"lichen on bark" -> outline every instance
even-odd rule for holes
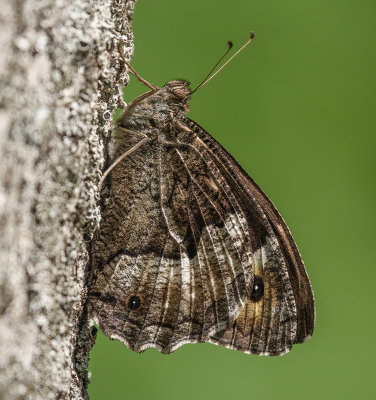
[[[130,23],[135,1],[117,0],[99,0],[95,2],[87,0],[3,0],[0,13],[0,163],[0,399],[87,399],[86,388],[88,384],[87,369],[90,350],[95,340],[90,329],[84,308],[87,292],[86,284],[89,274],[88,244],[100,220],[97,185],[104,163],[105,146],[112,128],[112,115],[121,102],[123,85],[129,81],[119,57],[118,46],[122,42],[129,60],[133,53],[133,36]]]

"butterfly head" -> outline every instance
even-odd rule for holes
[[[189,103],[191,95],[191,91],[189,87],[190,83],[184,80],[171,80],[166,83],[163,88],[167,91],[168,97],[170,102],[172,106],[176,105],[177,106],[184,109],[184,111],[189,111]]]

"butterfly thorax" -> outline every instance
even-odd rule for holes
[[[189,82],[182,80],[173,80],[167,82],[164,86],[155,92],[151,91],[140,96],[130,103],[119,119],[117,124],[119,128],[114,133],[114,139],[119,145],[123,138],[121,131],[121,127],[144,134],[152,138],[157,136],[161,140],[171,140],[171,137],[166,138],[164,133],[171,132],[171,127],[175,121],[184,118],[189,109],[189,102],[191,94],[189,87]]]

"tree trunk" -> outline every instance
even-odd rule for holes
[[[0,161],[0,399],[87,399],[88,376],[86,370],[90,351],[95,339],[91,334],[85,311],[86,285],[89,274],[88,243],[100,220],[97,186],[105,160],[106,139],[111,131],[113,111],[122,103],[122,89],[128,78],[118,52],[118,44],[123,43],[126,56],[130,59],[133,53],[133,36],[130,24],[135,1],[127,0],[2,0],[0,14]]]

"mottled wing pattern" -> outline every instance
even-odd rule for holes
[[[246,227],[245,216],[239,205],[215,177],[218,171],[211,171],[192,146],[166,146],[151,142],[133,153],[111,173],[111,195],[105,207],[101,227],[93,242],[92,261],[95,273],[91,294],[91,315],[108,337],[119,339],[138,352],[153,346],[167,354],[185,343],[208,341],[213,334],[229,328],[247,302],[252,281],[252,240]],[[131,139],[126,147],[131,147],[135,144]]]
[[[111,195],[105,208],[101,228],[94,241],[92,254],[95,273],[91,293],[91,315],[107,336],[121,340],[136,352],[154,346],[166,354],[189,342],[211,342],[250,353],[278,355],[288,351],[293,343],[302,342],[312,333],[314,321],[313,295],[300,255],[286,225],[270,201],[228,153],[206,131],[187,118],[182,121],[186,128],[169,131],[171,141],[160,143],[150,141],[133,153],[111,172]],[[129,138],[125,147],[132,147],[139,138]],[[260,298],[260,285],[263,293]]]
[[[251,294],[248,302],[241,312],[236,321],[224,332],[218,332],[210,338],[211,342],[253,354],[280,355],[289,351],[294,343],[302,343],[312,335],[315,321],[314,299],[312,289],[300,254],[288,228],[281,216],[272,203],[263,192],[240,166],[233,157],[200,126],[187,118],[185,122],[197,135],[196,147],[201,156],[209,160],[209,164],[213,162],[221,168],[232,191],[240,202],[243,210],[247,215],[248,228],[256,233],[261,245],[253,248],[253,263],[254,285],[262,286],[262,292],[260,297]],[[258,224],[254,224],[254,218],[259,218]]]

